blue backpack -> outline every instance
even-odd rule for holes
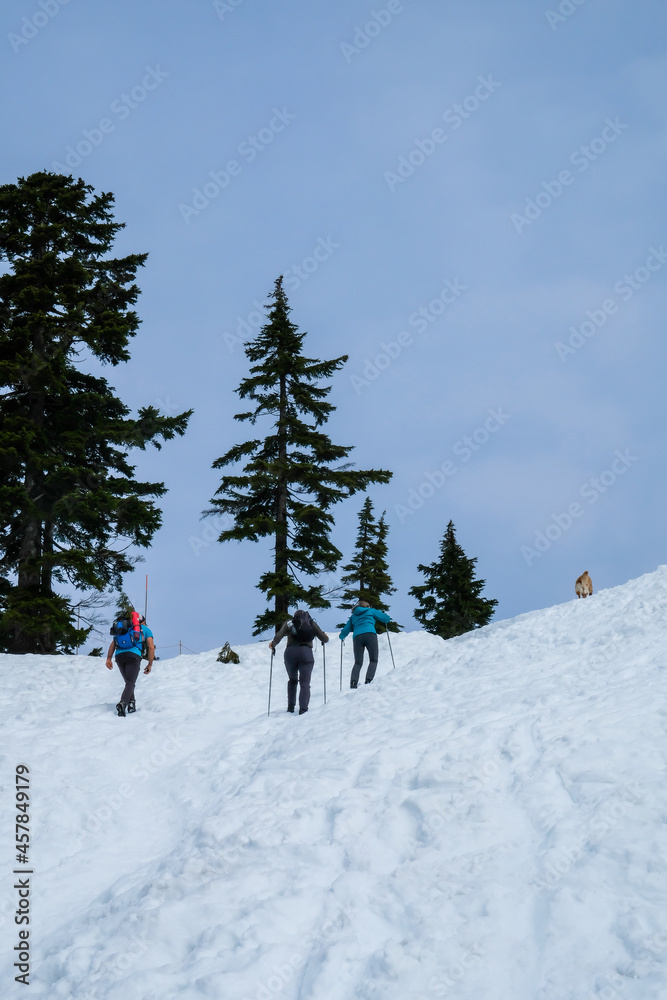
[[[110,635],[114,636],[114,645],[117,650],[127,650],[138,644],[141,644],[142,636],[141,629],[137,632],[133,627],[131,619],[126,618],[119,620],[113,624],[110,630]]]

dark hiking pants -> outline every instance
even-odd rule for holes
[[[118,666],[125,683],[125,687],[121,696],[120,701],[126,705],[135,699],[134,689],[139,674],[141,663],[141,657],[136,654],[128,652],[119,652],[116,657],[116,662]]]
[[[354,665],[351,674],[351,681],[358,682],[363,662],[364,650],[368,650],[369,662],[366,674],[365,681],[370,682],[374,678],[378,661],[378,641],[377,634],[373,632],[359,634],[353,637],[353,648],[355,659]]]
[[[289,678],[287,686],[288,708],[293,709],[296,704],[297,682],[299,683],[299,708],[302,712],[308,708],[310,697],[310,683],[314,662],[314,656],[312,648],[308,646],[290,645],[285,651],[284,658],[286,670]]]

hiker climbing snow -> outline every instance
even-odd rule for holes
[[[382,611],[372,608],[367,601],[360,600],[338,637],[342,643],[351,630],[353,631],[353,648],[355,658],[350,680],[350,688],[357,688],[364,655],[364,650],[368,650],[369,660],[365,678],[365,684],[371,683],[375,675],[378,661],[378,642],[376,630],[376,622],[389,623],[392,617]]]
[[[288,637],[284,656],[285,668],[288,674],[287,695],[288,702],[287,711],[293,713],[296,707],[297,693],[297,683],[299,687],[299,716],[308,711],[310,696],[310,681],[314,664],[313,641],[316,637],[324,644],[328,641],[328,637],[305,610],[297,610],[292,618],[284,623],[269,644],[273,653],[283,638]]]
[[[120,618],[111,626],[110,633],[113,638],[107,654],[106,665],[109,670],[113,669],[112,656],[115,650],[115,659],[126,685],[116,706],[117,715],[121,717],[136,711],[135,694],[134,689],[140,671],[142,656],[148,660],[144,673],[150,674],[155,653],[153,633],[146,625],[144,616],[140,616],[136,611],[132,611],[125,617]]]

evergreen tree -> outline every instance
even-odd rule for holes
[[[384,511],[378,523],[374,518],[372,501],[368,496],[359,514],[359,522],[354,554],[351,561],[343,567],[344,574],[341,578],[341,583],[349,585],[342,594],[342,603],[337,606],[344,610],[350,610],[356,606],[360,600],[365,600],[374,608],[388,612],[390,606],[382,600],[383,595],[390,595],[396,591],[388,571],[386,538],[388,530]],[[377,622],[376,629],[381,633],[388,629],[394,632],[399,631],[400,627],[396,622],[390,622],[387,626]],[[339,623],[338,627],[343,627],[344,623]]]
[[[440,559],[428,566],[419,565],[418,570],[425,575],[426,583],[411,588],[409,593],[418,600],[420,607],[414,611],[414,616],[427,631],[447,639],[488,624],[493,614],[498,601],[479,597],[486,581],[474,579],[476,558],[468,558],[456,540],[453,522],[450,520],[440,546]]]
[[[84,641],[89,629],[77,629],[71,600],[56,591],[56,584],[69,584],[85,592],[121,587],[122,575],[134,566],[127,547],[149,545],[162,517],[152,499],[166,493],[164,484],[137,482],[126,452],[184,433],[190,412],[165,418],[152,405],[140,409],[136,420],[104,378],[84,373],[80,362],[83,352],[114,366],[130,360],[128,345],[140,322],[132,307],[139,294],[134,275],[148,255],[139,253],[116,259],[108,255],[121,225],[112,221],[113,194],[94,194],[91,186],[63,175],[41,172],[0,187],[0,258],[10,266],[0,279],[0,648],[10,652],[48,653],[72,649]]]
[[[122,589],[118,594],[116,600],[116,609],[113,616],[113,623],[130,617],[132,612],[136,610],[132,601]]]
[[[253,635],[278,626],[288,617],[289,607],[301,603],[313,608],[330,607],[322,587],[299,579],[298,573],[310,577],[335,569],[342,555],[329,538],[333,520],[330,507],[377,482],[387,483],[393,473],[383,470],[355,470],[345,461],[353,447],[335,445],[321,429],[335,407],[325,400],[332,386],[321,384],[345,364],[347,355],[323,362],[302,355],[304,335],[291,321],[281,276],[275,281],[267,321],[255,339],[244,346],[252,371],[236,390],[241,399],[249,398],[255,405],[253,410],[236,414],[235,419],[252,423],[265,416],[272,421],[272,429],[265,439],[256,438],[235,446],[212,464],[217,469],[246,462],[240,474],[225,474],[205,515],[230,514],[234,525],[220,534],[219,541],[273,539],[273,564],[256,585],[274,605],[256,618]]]

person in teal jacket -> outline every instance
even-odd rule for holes
[[[350,683],[351,688],[357,688],[365,650],[369,653],[369,662],[365,678],[365,684],[371,683],[375,675],[378,661],[378,641],[375,624],[377,620],[386,624],[391,621],[390,616],[382,611],[372,608],[368,602],[361,600],[358,605],[353,611],[348,621],[340,633],[339,637],[341,641],[353,630],[353,647],[355,659],[351,674]]]

